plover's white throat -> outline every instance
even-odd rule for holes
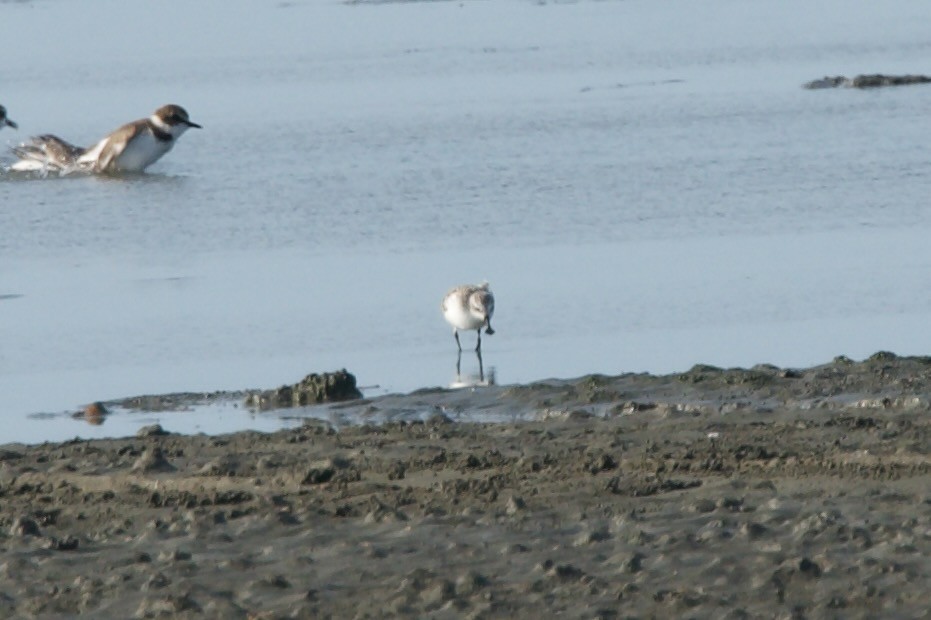
[[[494,313],[494,297],[490,290],[488,282],[484,282],[480,285],[461,285],[450,290],[443,299],[441,306],[444,318],[453,326],[454,337],[460,352],[462,349],[458,334],[459,330],[476,330],[478,337],[476,352],[481,350],[481,331],[484,326],[486,334],[491,335],[495,333],[491,326],[490,321]]]
[[[19,127],[17,124],[7,117],[7,111],[4,106],[0,105],[0,129],[6,126],[11,127],[15,129]]]
[[[173,147],[177,139],[189,128],[202,128],[190,120],[188,114],[181,106],[170,104],[158,108],[151,116],[123,125],[89,148],[81,148],[50,134],[32,137],[30,141],[13,148],[13,152],[20,159],[11,166],[12,171],[55,171],[66,173],[77,170],[98,173],[141,172],[159,159]]]

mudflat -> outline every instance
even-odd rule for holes
[[[179,436],[149,426],[131,438],[0,447],[0,617],[56,617],[375,618],[385,617],[756,618],[919,618],[931,605],[931,358],[905,358],[881,352],[860,363],[845,358],[804,370],[768,366],[726,370],[705,366],[666,376],[635,374],[452,391],[433,390],[347,403],[345,407],[373,411],[428,406],[436,413],[423,421],[340,427],[319,421],[271,434],[247,432],[221,436]],[[477,409],[519,413],[529,421],[489,424],[461,422]]]

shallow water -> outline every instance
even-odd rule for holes
[[[885,6],[823,2],[816,17],[805,2],[665,2],[196,3],[167,28],[126,31],[122,25],[165,18],[160,5],[51,1],[0,4],[0,38],[10,49],[31,49],[29,61],[5,64],[0,99],[21,130],[0,132],[3,143],[50,131],[82,144],[169,101],[182,104],[205,129],[191,132],[145,176],[120,179],[0,177],[0,442],[131,433],[139,424],[128,414],[93,428],[63,415],[87,402],[147,393],[268,387],[300,379],[306,373],[347,367],[371,395],[455,383],[456,346],[439,312],[439,299],[452,284],[489,279],[497,297],[496,335],[484,339],[484,368],[499,383],[624,371],[672,372],[700,362],[726,366],[766,362],[794,366],[822,363],[841,353],[858,359],[880,349],[919,355],[931,350],[931,252],[928,247],[928,87],[806,92],[800,84],[827,74],[923,72],[931,46],[925,32],[931,6],[918,0]],[[233,410],[158,416],[168,430],[214,432],[288,424],[272,415]],[[27,45],[38,24],[52,40],[82,32],[83,54]],[[463,372],[477,371],[475,356],[463,355]]]

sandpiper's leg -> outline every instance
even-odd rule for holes
[[[462,350],[460,340],[459,341],[458,331],[454,329],[454,337],[457,344],[458,349],[461,353]]]
[[[482,355],[480,350],[477,350],[476,353],[479,365],[479,379],[481,383],[485,381],[484,377],[483,364]]]
[[[477,331],[477,336],[478,334],[477,340],[477,344],[475,350],[478,353],[481,349],[481,329],[480,327]]]
[[[457,355],[456,372],[457,381],[460,380],[461,374],[461,348]]]
[[[486,319],[486,324],[485,322],[486,329],[485,333],[489,335],[493,335],[495,332],[490,323],[490,319]]]

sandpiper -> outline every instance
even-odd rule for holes
[[[4,106],[0,105],[0,129],[7,126],[17,129],[18,125],[7,117],[7,111]]]
[[[485,326],[485,333],[491,336],[495,333],[491,326],[490,321],[494,312],[494,297],[490,290],[488,282],[484,282],[480,285],[461,285],[450,290],[443,299],[441,306],[444,317],[453,327],[454,337],[460,352],[462,349],[457,330],[468,330],[475,329],[479,335],[475,351],[481,351],[481,330]]]
[[[141,172],[171,150],[176,140],[189,128],[202,128],[199,124],[190,121],[187,111],[178,105],[170,104],[158,108],[151,116],[123,125],[89,148],[82,148],[49,134],[37,136],[12,150],[21,159],[10,166],[13,171],[57,171],[64,174],[76,170],[99,173]]]

